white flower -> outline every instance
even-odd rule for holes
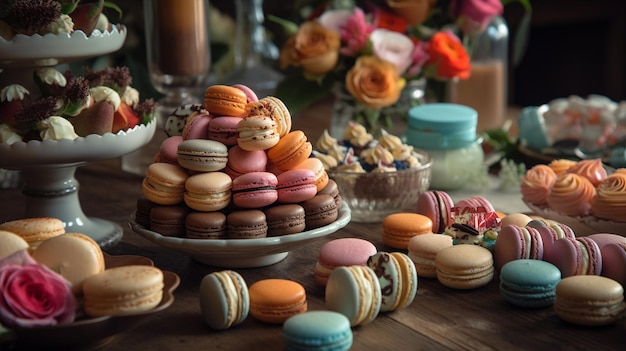
[[[40,136],[42,140],[54,140],[69,139],[73,140],[79,137],[75,132],[74,127],[68,120],[62,117],[58,116],[50,116],[50,117],[41,121],[37,122],[37,128],[40,132]]]
[[[0,92],[0,101],[7,101],[9,102],[15,100],[23,100],[27,94],[29,96],[29,91],[21,85],[17,84],[12,84],[3,88]]]
[[[70,16],[65,14],[63,14],[48,26],[48,31],[53,34],[68,33],[72,33],[73,31],[74,24]]]
[[[41,80],[48,85],[52,85],[55,84],[61,87],[65,87],[67,83],[65,76],[60,72],[54,68],[50,67],[46,67],[44,68],[36,69],[36,73]]]
[[[414,44],[406,35],[386,29],[376,29],[370,34],[370,39],[374,53],[377,57],[392,63],[398,68],[398,73],[403,74],[412,62],[412,55],[414,48]]]

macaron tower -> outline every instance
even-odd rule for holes
[[[152,210],[157,207],[182,206],[188,208],[194,223],[182,223],[177,230],[168,231],[167,236],[187,237],[188,228],[194,238],[232,239],[261,238],[268,236],[269,228],[266,212],[271,216],[271,236],[294,234],[329,224],[337,220],[341,203],[334,187],[323,192],[330,181],[322,162],[312,155],[312,145],[303,131],[291,129],[292,125],[290,112],[281,100],[271,96],[260,98],[249,87],[238,85],[212,85],[206,88],[202,105],[181,105],[168,118],[166,124],[167,138],[147,171],[142,187],[146,200],[141,203],[143,223],[152,228],[146,209]],[[195,214],[219,212],[224,216],[201,216]],[[286,205],[292,206],[270,211],[272,207]],[[210,225],[213,230],[209,232],[199,226]]]

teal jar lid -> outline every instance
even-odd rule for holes
[[[462,105],[450,103],[432,103],[414,107],[409,110],[409,116],[408,127],[406,134],[407,143],[416,147],[424,149],[451,149],[464,148],[470,145],[476,141],[477,111],[472,108]]]

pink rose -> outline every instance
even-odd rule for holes
[[[406,74],[410,77],[416,76],[420,74],[424,65],[429,57],[427,50],[428,43],[423,41],[419,41],[415,44],[412,56],[412,62]]]
[[[404,34],[385,29],[376,29],[371,33],[370,40],[371,41],[374,55],[383,60],[393,63],[397,68],[399,74],[403,74],[412,62],[414,46],[413,42]]]
[[[21,250],[0,260],[0,289],[3,293],[0,297],[0,323],[8,328],[16,327],[48,326],[72,322],[75,318],[75,312],[77,305],[75,298],[71,291],[71,284],[61,276],[43,265],[36,262],[25,250]]]
[[[327,28],[337,31],[340,35],[342,43],[340,53],[347,56],[356,56],[361,52],[367,43],[368,38],[374,27],[368,23],[363,10],[358,7],[353,10],[333,10],[325,12],[320,18],[320,23]]]
[[[502,14],[503,10],[503,6],[501,0],[452,0],[450,7],[450,13],[452,17],[456,19],[457,26],[460,28],[463,33],[469,35],[484,31],[490,21],[494,16]]]

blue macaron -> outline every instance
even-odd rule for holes
[[[535,308],[552,306],[555,296],[556,285],[561,281],[561,272],[556,266],[546,261],[527,259],[521,259],[508,262],[500,269],[500,292],[502,297],[510,303],[520,307],[529,308]]]
[[[321,310],[319,311],[310,311],[290,317],[283,325],[283,339],[286,350],[294,351],[311,350],[346,351],[351,348],[353,340],[353,336],[349,321],[347,317],[340,313],[332,311]]]

